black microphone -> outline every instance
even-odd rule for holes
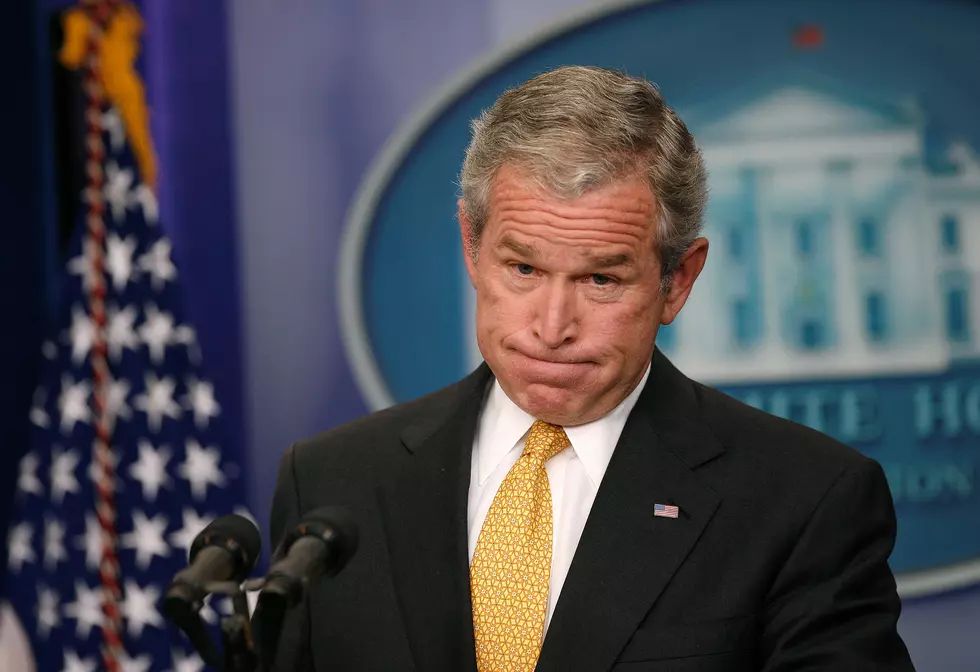
[[[332,507],[321,507],[305,515],[297,527],[286,535],[265,578],[261,580],[263,587],[258,599],[253,618],[255,635],[262,669],[271,669],[276,657],[279,640],[286,611],[301,600],[306,588],[311,581],[321,575],[334,576],[344,567],[356,551],[358,543],[357,527],[350,515],[343,509]]]
[[[221,659],[214,645],[208,637],[199,613],[204,598],[211,592],[207,586],[215,582],[232,581],[240,584],[255,566],[261,549],[261,540],[257,528],[247,519],[238,515],[228,515],[216,519],[197,535],[191,546],[189,554],[189,566],[175,576],[163,600],[162,609],[164,615],[184,632],[209,666],[221,669]]]
[[[350,515],[344,510],[336,507],[321,507],[305,515],[297,527],[287,534],[278,553],[280,559],[271,566],[266,576],[260,598],[283,600],[287,608],[296,605],[301,599],[309,582],[321,575],[334,576],[344,567],[356,551],[358,543],[357,527]]]
[[[193,541],[189,554],[189,566],[176,575],[167,592],[164,604],[180,601],[192,604],[199,602],[210,592],[206,588],[207,583],[225,581],[243,582],[255,565],[261,549],[261,537],[255,525],[241,515],[228,515],[217,518],[201,531]]]

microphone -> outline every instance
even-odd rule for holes
[[[282,601],[287,608],[294,606],[302,599],[306,585],[320,575],[335,576],[347,563],[356,551],[358,543],[357,527],[350,515],[344,510],[336,507],[321,507],[307,514],[295,528],[284,539],[279,553],[280,559],[271,566],[266,576],[260,599]]]
[[[163,600],[162,609],[165,616],[185,633],[206,664],[217,669],[223,669],[222,661],[202,622],[199,611],[203,604],[203,600],[212,590],[208,586],[217,582],[233,582],[240,585],[256,564],[261,547],[261,541],[258,529],[247,519],[238,515],[229,515],[217,518],[201,531],[193,541],[189,554],[189,566],[175,576]]]
[[[277,554],[278,559],[273,563],[264,579],[259,580],[263,587],[258,599],[253,618],[261,669],[271,669],[276,658],[279,640],[286,611],[300,601],[309,583],[320,575],[334,576],[345,566],[358,548],[358,534],[356,524],[345,510],[334,507],[321,507],[307,514],[296,527],[286,535]]]
[[[228,515],[217,518],[201,531],[193,541],[189,554],[189,566],[176,575],[167,592],[164,605],[182,602],[193,604],[201,601],[210,592],[206,585],[212,582],[231,581],[242,583],[258,561],[261,545],[261,540],[257,527],[241,515]]]

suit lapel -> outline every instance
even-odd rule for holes
[[[451,407],[437,417],[427,417],[404,431],[402,440],[408,454],[389,482],[380,484],[378,496],[389,546],[394,584],[417,670],[448,670],[475,671],[475,664],[469,582],[467,542],[467,504],[473,438],[490,372],[485,365],[459,384],[460,390]]]
[[[698,479],[693,469],[723,452],[717,440],[697,419],[697,403],[692,382],[684,377],[657,351],[649,380],[628,420],[604,476],[565,581],[536,669],[543,672],[574,669],[607,670],[697,541],[721,501],[719,497]],[[655,503],[675,503],[682,511],[677,519],[653,516]]]

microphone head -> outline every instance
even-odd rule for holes
[[[227,550],[234,559],[234,575],[231,580],[242,583],[257,563],[261,549],[261,537],[255,525],[245,517],[233,514],[219,517],[214,520],[197,535],[192,544],[189,554],[189,564],[193,564],[196,555],[205,547],[218,546]]]
[[[332,560],[327,575],[334,576],[344,567],[357,550],[358,544],[358,528],[353,518],[348,511],[340,507],[324,506],[313,510],[304,515],[300,522],[286,537],[282,546],[282,553],[286,554],[295,541],[302,537],[312,536],[321,539],[326,545]]]

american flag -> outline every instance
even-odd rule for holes
[[[185,638],[165,621],[160,610],[161,597],[173,575],[187,565],[188,548],[199,531],[214,517],[233,512],[245,514],[238,457],[220,446],[221,409],[203,369],[196,337],[181,301],[182,288],[169,241],[159,224],[154,191],[144,178],[145,148],[134,147],[126,115],[100,87],[92,66],[86,74],[87,186],[79,204],[79,225],[69,253],[61,291],[63,321],[44,345],[45,370],[30,413],[33,430],[30,449],[20,463],[15,516],[10,525],[7,595],[31,641],[38,671],[198,672],[205,667]],[[204,608],[204,618],[213,623],[231,606],[219,601]]]
[[[678,518],[679,512],[679,507],[675,505],[656,503],[654,507],[654,516],[657,517]]]

